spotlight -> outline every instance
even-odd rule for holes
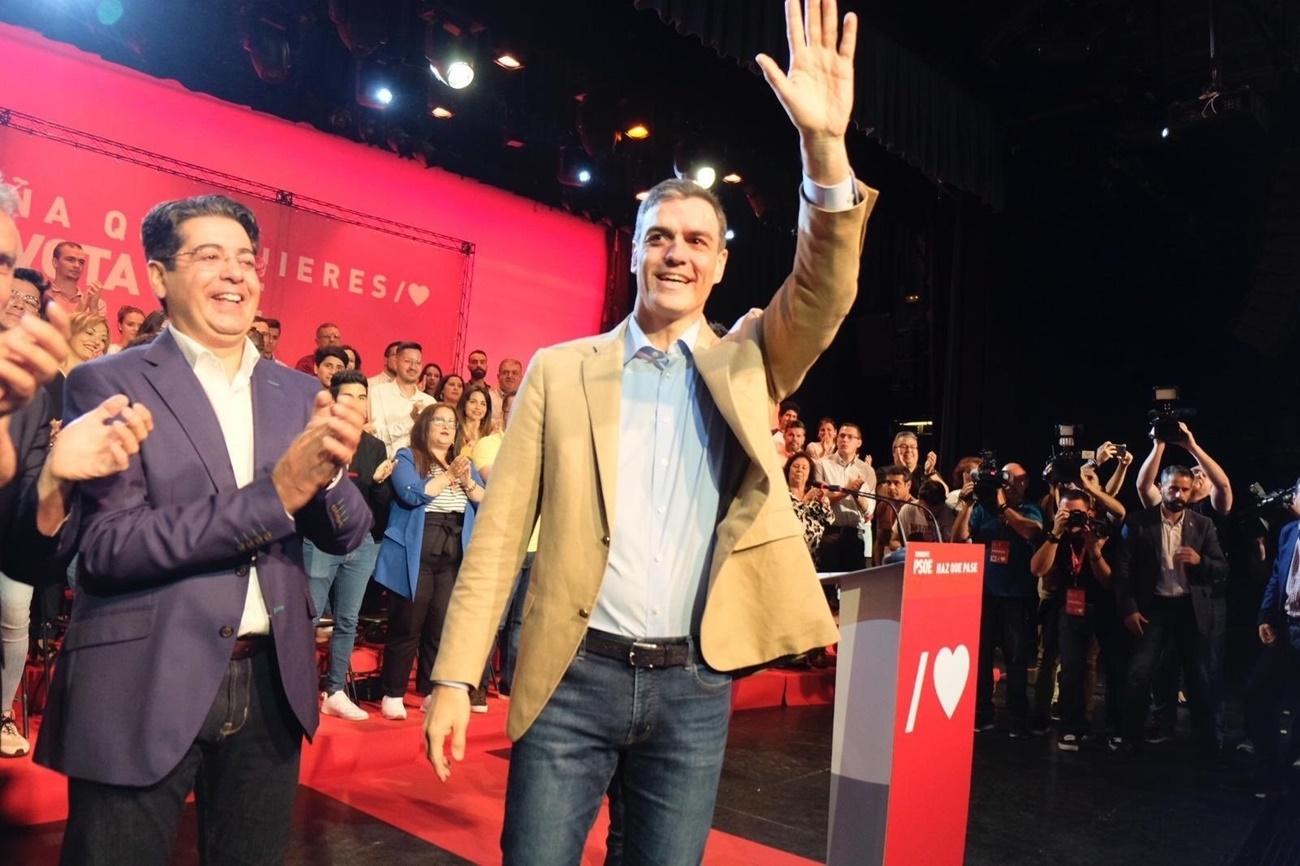
[[[431,116],[437,119],[449,119],[454,117],[454,112],[448,108],[438,105],[431,108]]]
[[[648,127],[643,123],[638,122],[626,128],[625,133],[628,138],[635,140],[643,140],[649,137],[650,131]]]
[[[692,176],[694,181],[699,185],[707,189],[711,188],[715,184],[717,177],[716,170],[708,165],[701,165],[695,171]]]
[[[581,187],[587,185],[591,180],[593,175],[587,155],[580,146],[566,145],[559,149],[559,155],[556,178],[557,182],[563,185],[573,187]]]
[[[259,79],[270,84],[282,83],[293,74],[294,58],[286,26],[281,22],[252,13],[241,16],[241,43]]]
[[[474,79],[473,54],[472,47],[458,26],[448,21],[428,23],[425,33],[425,55],[432,73],[438,81],[453,89],[459,90],[468,87]]]
[[[391,105],[396,99],[396,79],[387,68],[372,61],[359,60],[357,63],[356,72],[355,96],[357,103],[367,108],[384,109]]]
[[[741,183],[743,179],[741,175],[735,172],[731,172],[725,175],[724,175],[722,179],[724,183],[731,184],[737,184]]]
[[[524,65],[517,55],[509,52],[500,52],[494,60],[494,62],[497,66],[510,71],[516,71],[522,69]]]
[[[729,228],[725,232],[724,236],[727,241],[732,241],[735,237],[735,231]]]
[[[1161,139],[1168,139],[1170,134],[1170,129],[1166,126],[1161,129],[1160,134]]]
[[[706,189],[710,188],[717,182],[718,174],[712,163],[711,155],[696,147],[683,142],[678,142],[674,149],[673,169],[676,177],[680,179],[690,179]]]

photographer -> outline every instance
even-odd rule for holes
[[[1059,648],[1061,663],[1060,681],[1061,727],[1056,746],[1062,751],[1078,751],[1080,741],[1089,729],[1087,717],[1086,672],[1090,643],[1095,636],[1100,648],[1100,659],[1105,671],[1106,695],[1105,727],[1112,750],[1120,745],[1120,715],[1126,664],[1125,641],[1116,610],[1112,588],[1112,570],[1103,554],[1108,538],[1109,524],[1097,520],[1090,497],[1084,491],[1067,488],[1061,492],[1051,530],[1044,534],[1043,541],[1029,563],[1032,573],[1043,582],[1044,589],[1057,600]]]
[[[1164,652],[1175,651],[1183,669],[1194,732],[1202,745],[1210,745],[1214,736],[1201,654],[1210,616],[1207,604],[1214,587],[1226,579],[1228,568],[1212,521],[1188,508],[1193,480],[1190,469],[1172,465],[1162,472],[1162,503],[1129,517],[1115,561],[1115,593],[1120,615],[1136,640],[1127,680],[1123,718],[1125,746],[1135,746],[1144,729],[1153,675]]]
[[[1180,441],[1168,442],[1158,438],[1160,427],[1154,425],[1150,432],[1153,447],[1140,468],[1136,483],[1140,499],[1149,508],[1160,501],[1160,491],[1156,484],[1157,475],[1168,445],[1175,444],[1186,450],[1196,461],[1191,468],[1192,487],[1187,509],[1213,520],[1221,545],[1227,546],[1228,518],[1233,506],[1233,495],[1229,478],[1221,467],[1199,444],[1185,422],[1178,421]],[[1225,579],[1210,588],[1209,597],[1203,601],[1203,632],[1201,644],[1201,663],[1213,716],[1216,740],[1223,741],[1225,723],[1223,703],[1227,625],[1227,588]],[[1175,659],[1168,657],[1159,661],[1154,678],[1153,729],[1147,733],[1147,741],[1154,744],[1171,740],[1176,724],[1178,686],[1178,671]]]
[[[1256,795],[1285,792],[1285,770],[1295,758],[1300,741],[1300,726],[1293,720],[1290,726],[1291,738],[1286,755],[1279,755],[1279,708],[1284,697],[1300,679],[1300,519],[1283,526],[1279,539],[1277,556],[1258,611],[1258,634],[1264,647],[1244,692],[1244,699],[1247,730],[1255,747],[1255,770],[1242,786]],[[1300,479],[1296,481],[1290,516],[1300,517]]]
[[[1010,463],[998,471],[994,457],[987,453],[979,467],[969,474],[962,488],[952,538],[955,543],[972,541],[985,545],[984,589],[981,613],[976,712],[976,731],[990,730],[994,725],[993,688],[994,646],[1001,647],[1007,674],[1006,704],[1010,720],[1009,735],[1015,740],[1029,737],[1027,683],[1029,661],[1035,656],[1035,616],[1037,605],[1037,582],[1029,567],[1034,541],[1042,532],[1041,513],[1036,505],[1024,500],[1030,476],[1020,464]]]

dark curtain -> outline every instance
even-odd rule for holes
[[[1001,210],[1004,199],[1005,130],[988,106],[960,89],[937,68],[861,19],[856,57],[857,80],[854,122],[862,131],[932,179],[970,193],[995,210]],[[682,33],[697,37],[723,55],[753,68],[752,57],[762,51],[780,60],[786,56],[783,7],[780,0],[633,0],[636,9],[652,10]]]

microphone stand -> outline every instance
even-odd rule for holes
[[[830,492],[841,492],[851,496],[858,496],[899,506],[907,505],[915,507],[924,512],[933,524],[936,530],[936,537],[939,542],[944,541],[940,525],[932,511],[923,503],[919,500],[904,500],[861,490],[852,490],[846,487],[817,482],[817,486]],[[895,507],[895,519],[900,535],[906,545],[907,538],[901,523],[901,508]]]

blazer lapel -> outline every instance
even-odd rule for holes
[[[715,405],[751,461],[763,465],[758,448],[761,444],[771,450],[771,444],[764,432],[765,443],[756,443],[753,432],[744,424],[731,387],[731,369],[732,353],[727,346],[719,346],[720,341],[712,331],[705,326],[696,342],[694,357],[696,368],[709,391]]]
[[[164,330],[153,342],[144,358],[149,365],[144,371],[145,377],[178,421],[179,425],[191,442],[215,487],[219,491],[235,489],[236,484],[224,438],[217,418],[203,389],[168,330]]]
[[[626,323],[612,331],[610,338],[597,345],[593,354],[583,359],[581,371],[607,528],[612,530],[617,490],[617,470],[622,378]]]
[[[268,474],[301,428],[295,428],[292,423],[259,423],[259,419],[275,418],[279,421],[284,421],[277,413],[277,407],[284,406],[282,379],[288,369],[280,367],[273,362],[261,360],[255,365],[251,379],[251,390],[254,424],[254,453],[255,477]]]

